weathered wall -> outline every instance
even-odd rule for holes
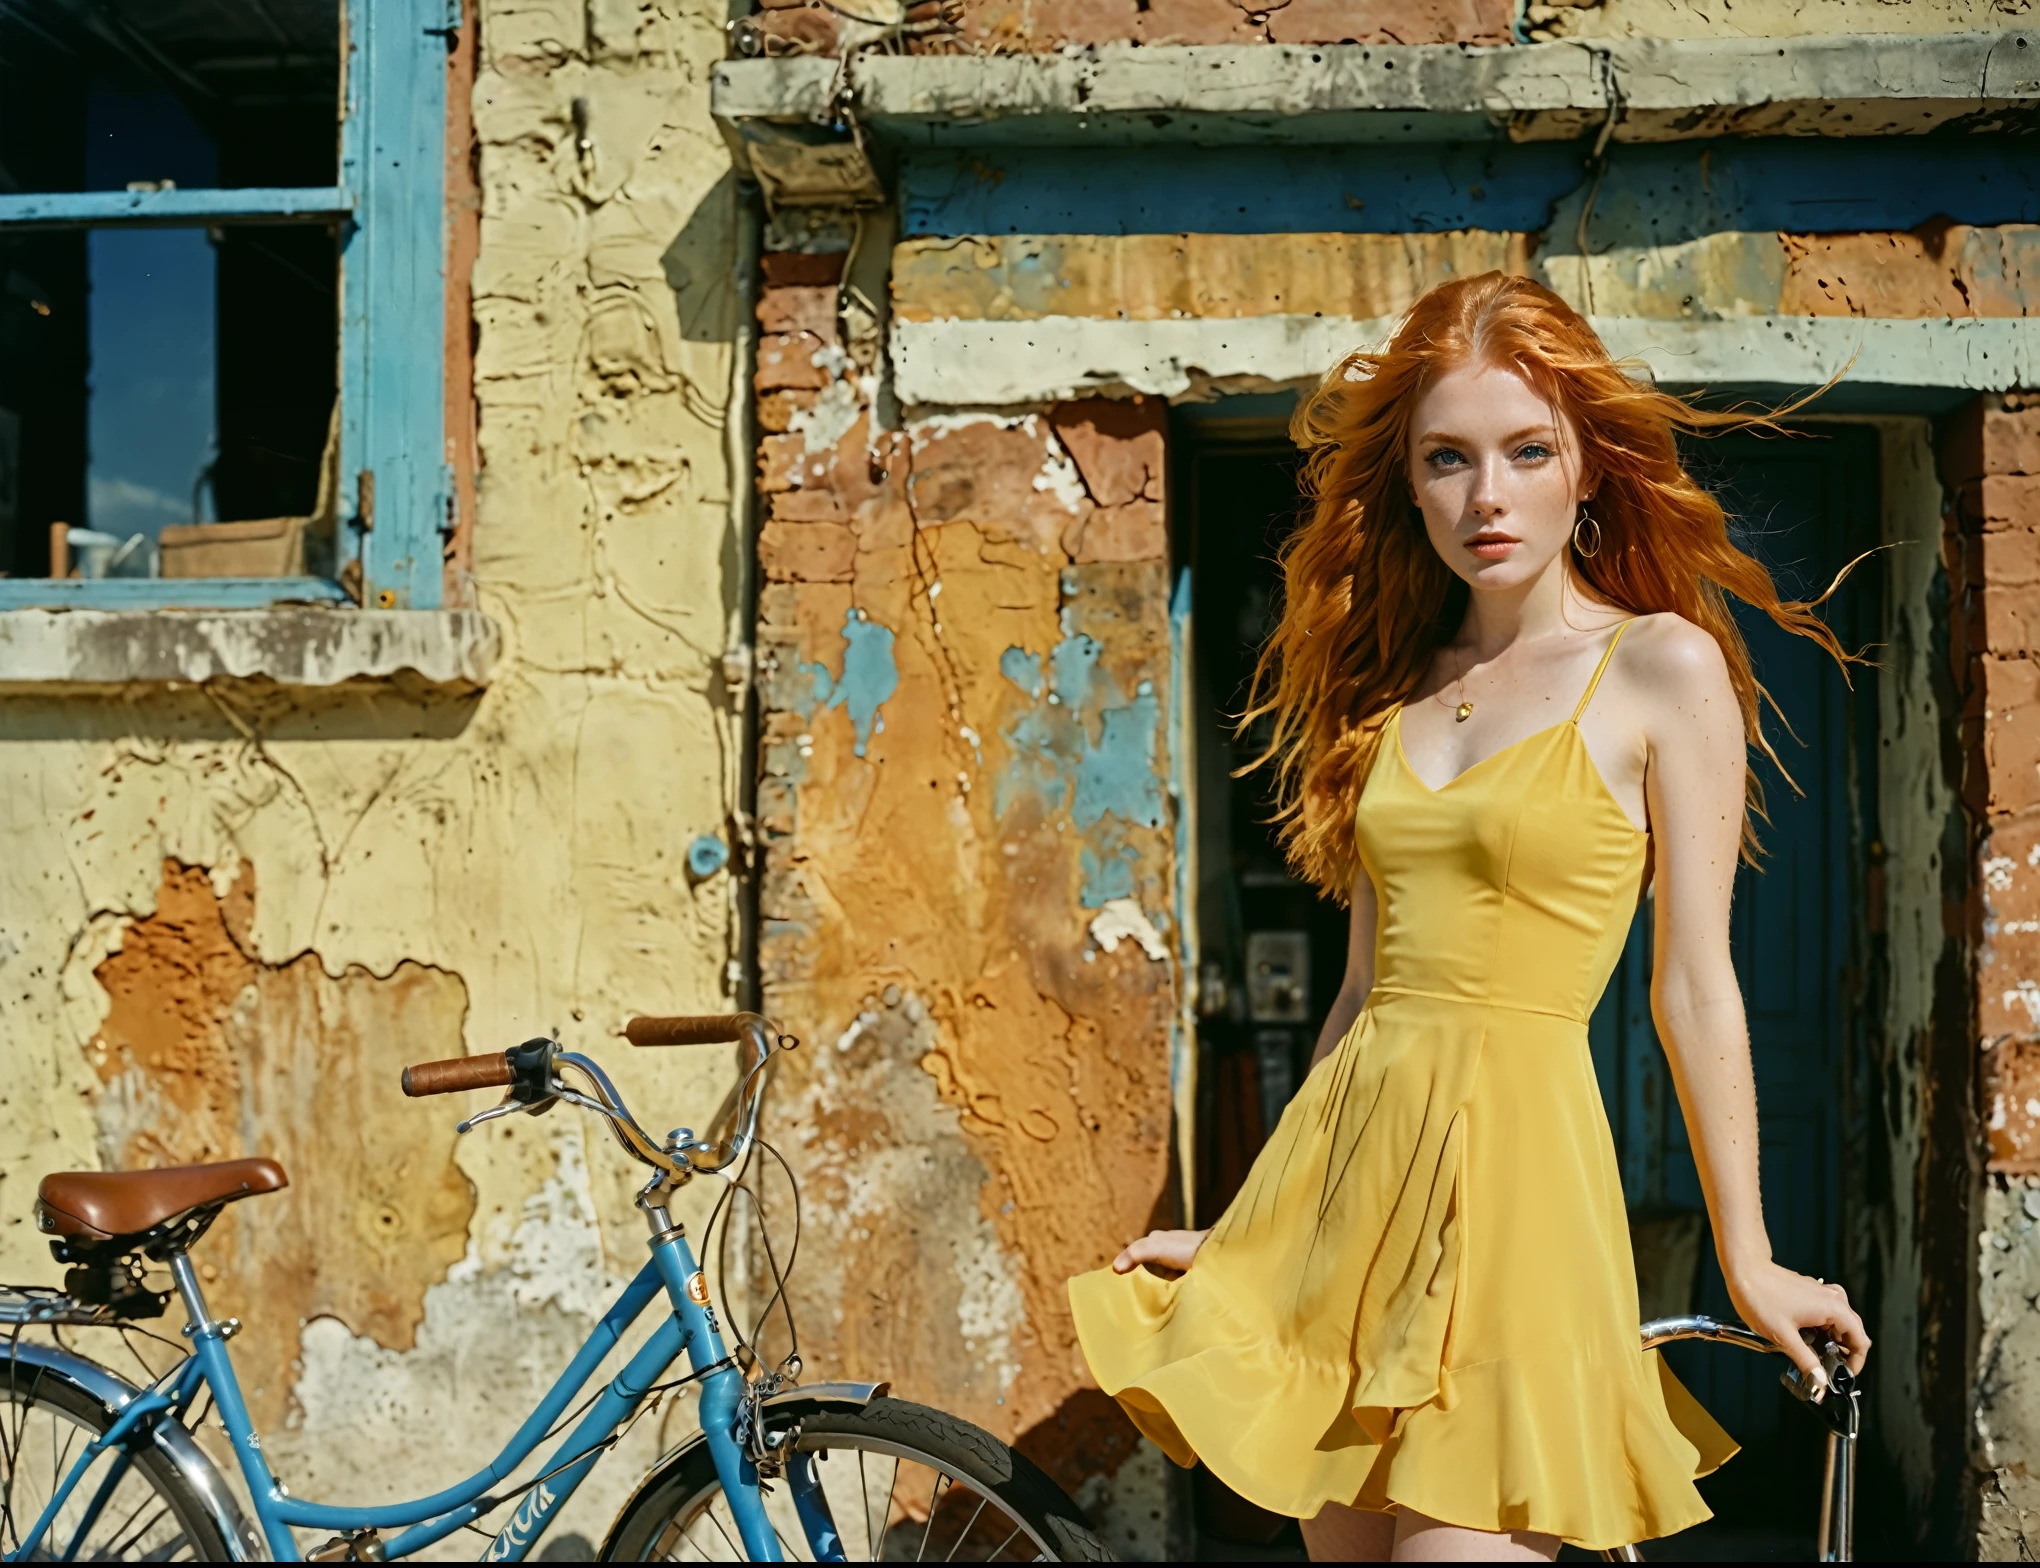
[[[458,699],[396,681],[313,695],[247,681],[92,698],[10,694],[0,714],[0,1023],[9,1069],[0,1109],[0,1273],[55,1278],[28,1214],[44,1171],[265,1153],[282,1160],[292,1188],[242,1205],[199,1250],[218,1307],[250,1324],[235,1348],[273,1459],[297,1492],[363,1500],[447,1483],[489,1455],[643,1258],[642,1224],[628,1206],[633,1166],[571,1111],[453,1138],[464,1101],[404,1101],[396,1077],[402,1062],[496,1049],[544,1031],[603,1057],[648,1116],[701,1117],[719,1100],[729,1064],[719,1053],[629,1053],[616,1033],[629,1012],[726,1008],[731,879],[690,880],[684,852],[697,833],[726,833],[739,750],[720,668],[732,561],[720,417],[729,382],[733,216],[725,153],[706,113],[706,72],[723,51],[723,10],[686,0],[624,5],[484,0],[476,102],[483,208],[474,286],[481,459],[469,591],[503,630],[506,651],[486,692]],[[606,1467],[562,1527],[597,1539],[629,1476],[629,1458]],[[633,1458],[651,1451],[655,1422],[632,1437]]]
[[[2032,1392],[2040,1372],[2040,1108],[2040,667],[2035,664],[2035,592],[2040,589],[2040,398],[1983,399],[1954,421],[1944,446],[1944,473],[1955,494],[1948,539],[1951,578],[1963,584],[1962,612],[1951,625],[1957,675],[1967,700],[1965,800],[1973,830],[1975,878],[1965,906],[1975,961],[1975,1043],[1980,1049],[1987,1159],[1977,1237],[1977,1344],[1973,1421],[1974,1460],[1984,1474],[1977,1555],[1991,1560],[2027,1560],[2040,1550],[2040,1435]]]
[[[1620,38],[1786,37],[1864,34],[1934,34],[2016,24],[2034,16],[2033,0],[1751,0],[1729,7],[1704,0],[1562,0],[1549,4],[1533,0],[1526,10],[1527,33],[1534,40]]]
[[[1119,43],[1143,46],[1242,44],[1505,44],[1559,39],[1771,37],[1870,34],[1922,35],[2008,25],[2032,17],[2034,0],[1751,0],[1731,7],[1695,0],[1534,0],[1520,12],[1512,0],[1189,0],[870,0],[855,9],[828,5],[819,0],[762,0],[740,26],[747,50],[759,54],[839,53],[899,37],[917,51],[972,53],[1044,52]]]
[[[1938,1551],[1959,1540],[1973,1489],[1967,1487],[1972,1305],[1970,1237],[1976,1154],[1968,944],[1959,914],[1972,867],[1959,795],[1962,781],[1961,704],[1948,658],[1949,576],[1941,543],[1946,499],[1929,418],[1879,418],[1886,619],[1877,655],[1877,748],[1875,841],[1868,847],[1863,936],[1870,953],[1866,1050],[1855,1081],[1867,1113],[1846,1164],[1852,1192],[1844,1251],[1848,1289],[1869,1310],[1876,1365],[1867,1393],[1862,1529],[1871,1538]]]
[[[868,1369],[1019,1442],[1099,1512],[1120,1551],[1146,1556],[1164,1548],[1162,1461],[1089,1384],[1066,1309],[1065,1280],[1169,1212],[1170,1031],[1175,1012],[1168,614],[1162,405],[1149,400],[889,420],[872,341],[844,329],[838,310],[841,252],[767,254],[758,383],[761,425],[764,759],[758,818],[766,858],[761,955],[767,1009],[813,1043],[789,1071],[771,1121],[805,1183],[810,1223],[797,1295],[808,1362]]]
[[[1167,395],[1308,384],[1353,343],[1379,338],[1424,287],[1490,266],[1523,270],[1600,321],[1617,353],[1642,353],[1668,379],[1817,382],[1847,363],[1853,378],[1900,385],[1941,385],[1955,356],[1976,376],[2026,374],[2040,273],[2040,198],[2022,142],[1983,136],[1965,140],[1725,139],[1665,146],[1613,144],[1599,163],[1575,145],[1446,144],[1385,148],[1361,161],[1318,147],[1181,148],[1178,182],[1146,179],[1147,148],[1087,148],[1082,179],[1070,179],[1053,149],[913,153],[902,161],[902,236],[896,252],[894,360],[902,399],[937,404],[1064,396],[1090,388]],[[1698,371],[1687,330],[1705,326],[1712,360]],[[1959,322],[1962,347],[1920,323]]]

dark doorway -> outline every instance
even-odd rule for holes
[[[1738,873],[1730,939],[1749,1024],[1758,1095],[1766,1223],[1778,1261],[1809,1274],[1836,1279],[1843,1271],[1845,1154],[1864,974],[1863,878],[1874,843],[1877,711],[1874,668],[1858,666],[1848,681],[1820,648],[1738,605],[1735,610],[1759,678],[1784,716],[1766,712],[1765,728],[1792,781],[1764,758],[1753,759],[1770,821],[1758,824],[1764,859]],[[1624,1178],[1645,1317],[1692,1311],[1735,1317],[1715,1256],[1689,1143],[1649,1011],[1650,916],[1646,905],[1589,1031]],[[1786,597],[1817,598],[1844,565],[1880,540],[1877,432],[1864,426],[1813,426],[1788,439],[1737,435],[1693,444],[1688,463],[1728,509],[1737,541],[1767,565]],[[1824,1443],[1820,1429],[1778,1384],[1778,1360],[1691,1343],[1667,1349],[1674,1371],[1744,1447],[1744,1453],[1701,1486],[1718,1518],[1688,1542],[1696,1551],[1737,1538],[1756,1551],[1765,1538],[1800,1546],[1813,1540]],[[1853,575],[1821,612],[1847,649],[1873,644],[1881,624],[1880,573],[1874,561]]]
[[[1277,420],[1185,424],[1177,430],[1180,557],[1192,568],[1200,969],[1196,1218],[1207,1224],[1228,1202],[1301,1075],[1343,973],[1346,915],[1289,875],[1268,825],[1265,781],[1231,776],[1266,737],[1232,733],[1280,592],[1273,554],[1299,515],[1295,453]],[[1763,869],[1739,876],[1731,940],[1749,1014],[1760,1101],[1767,1219],[1779,1261],[1832,1279],[1841,1271],[1848,1071],[1863,969],[1860,883],[1874,819],[1875,672],[1858,668],[1852,690],[1821,650],[1755,616],[1739,615],[1758,672],[1792,729],[1767,714],[1767,731],[1801,792],[1760,762],[1768,812]],[[1589,1032],[1631,1212],[1645,1316],[1695,1310],[1733,1317],[1709,1238],[1690,1150],[1649,1014],[1649,926],[1646,906]],[[1773,570],[1788,596],[1816,597],[1843,564],[1878,541],[1877,434],[1866,427],[1821,425],[1789,439],[1725,438],[1697,445],[1690,461],[1729,511],[1739,539]],[[1819,1430],[1776,1384],[1782,1361],[1694,1344],[1671,1351],[1675,1369],[1746,1450],[1703,1488],[1718,1518],[1688,1545],[1796,1548],[1813,1540],[1821,1444]],[[1209,1536],[1275,1542],[1282,1525],[1199,1477],[1200,1523]],[[1824,611],[1845,646],[1861,649],[1877,635],[1881,573],[1863,569]]]

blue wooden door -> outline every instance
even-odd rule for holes
[[[1877,725],[1871,672],[1854,671],[1854,691],[1819,647],[1737,607],[1756,669],[1797,738],[1767,711],[1766,730],[1801,794],[1767,762],[1756,761],[1770,821],[1759,829],[1766,856],[1737,876],[1731,943],[1748,1014],[1759,1104],[1766,1223],[1778,1261],[1815,1275],[1837,1277],[1845,1200],[1840,1188],[1843,1090],[1849,1032],[1846,985],[1860,939],[1855,892],[1872,805],[1856,756]],[[1590,1026],[1595,1056],[1639,1243],[1640,1277],[1654,1265],[1688,1272],[1658,1285],[1659,1305],[1733,1316],[1704,1222],[1702,1197],[1685,1129],[1649,1011],[1650,911],[1647,903],[1634,925],[1624,959]],[[1799,440],[1732,438],[1700,444],[1692,455],[1696,470],[1729,510],[1739,541],[1768,565],[1789,597],[1813,597],[1878,533],[1876,434],[1863,427],[1826,427]],[[1801,1419],[1781,1405],[1777,1360],[1693,1344],[1670,1352],[1675,1371],[1758,1462],[1728,1467],[1747,1488],[1769,1464],[1801,1469]],[[1873,560],[1831,602],[1826,616],[1849,648],[1871,642],[1877,622],[1878,563]],[[1688,1249],[1651,1245],[1683,1230]]]

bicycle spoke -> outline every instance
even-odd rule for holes
[[[901,1460],[895,1458],[881,1518],[879,1533],[873,1545],[871,1561],[879,1561],[884,1537],[889,1532],[891,1508]]]
[[[168,1512],[167,1505],[159,1505],[157,1511],[149,1516],[135,1532],[131,1541],[119,1541],[105,1549],[104,1555],[109,1558],[118,1558],[124,1555],[130,1546],[138,1545],[155,1523]]]
[[[970,1534],[989,1502],[989,1498],[981,1498],[977,1508],[943,1561],[947,1562],[955,1560],[956,1554]]]
[[[927,1546],[936,1518],[939,1501],[944,1481],[950,1479],[938,1470],[931,1494],[927,1521],[915,1560],[919,1562],[924,1560]]]
[[[866,1455],[864,1449],[857,1450],[860,1488],[863,1505],[863,1514],[867,1527],[867,1545],[870,1541],[871,1533],[868,1483],[866,1479],[865,1461]],[[876,1561],[876,1553],[873,1552],[870,1560]]]
[[[986,1561],[996,1561],[1003,1552],[1021,1532],[1021,1527],[1016,1524],[1014,1528],[1005,1539],[1001,1541],[991,1554],[987,1557]]]
[[[747,1554],[742,1551],[731,1538],[728,1531],[724,1529],[721,1522],[715,1515],[713,1502],[706,1512],[710,1521],[715,1527],[732,1553],[734,1560],[741,1561],[746,1560]]]

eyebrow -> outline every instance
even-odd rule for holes
[[[1504,445],[1536,436],[1546,436],[1555,440],[1558,435],[1557,427],[1547,423],[1522,428],[1503,437]],[[1466,438],[1448,432],[1430,431],[1417,438],[1421,442],[1465,443]]]

